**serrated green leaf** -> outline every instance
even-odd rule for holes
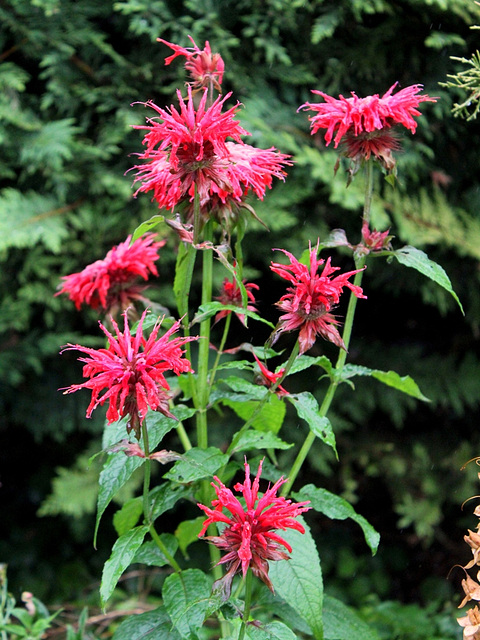
[[[188,291],[190,287],[190,282],[196,254],[196,249],[190,244],[182,243],[179,244],[175,270],[175,274],[173,288],[175,299],[180,316],[186,315],[188,308]]]
[[[101,473],[99,479],[99,490],[97,502],[97,512],[95,529],[94,534],[94,547],[96,544],[96,539],[101,518],[114,496],[125,484],[130,478],[135,470],[139,469],[144,463],[146,459],[135,457],[127,457],[122,451],[109,456]]]
[[[270,394],[268,401],[263,405],[261,409],[252,421],[251,426],[258,431],[266,432],[270,432],[274,434],[278,433],[283,423],[286,412],[286,404],[274,394]],[[223,399],[222,403],[230,408],[243,420],[247,422],[258,408],[258,401],[238,401],[227,399]]]
[[[26,636],[27,632],[25,628],[25,627],[19,625],[11,624],[7,624],[1,626],[2,631],[3,630],[17,635],[21,638]]]
[[[290,529],[281,532],[282,537],[289,543],[292,549],[289,560],[271,562],[269,572],[275,591],[283,599],[308,623],[314,637],[319,640],[323,638],[322,610],[323,606],[323,584],[320,560],[317,549],[309,528],[300,515],[297,519],[305,526],[305,533],[303,534],[296,530]]]
[[[222,370],[236,369],[239,370],[248,370],[253,371],[254,367],[253,363],[248,361],[242,360],[232,360],[234,361],[223,362],[217,367],[217,371]]]
[[[135,527],[143,511],[142,497],[137,497],[129,500],[113,515],[113,524],[118,536],[122,535],[134,527]]]
[[[122,622],[115,631],[112,640],[181,640],[181,636],[176,629],[172,628],[172,623],[164,607],[163,606],[151,611],[136,615],[131,615]]]
[[[197,569],[187,569],[180,574],[172,574],[166,578],[162,591],[165,607],[174,625],[184,639],[196,640],[196,632],[202,627],[209,604],[211,589],[211,583],[205,574]]]
[[[295,360],[289,372],[289,375],[302,371],[309,368],[313,366],[319,366],[323,368],[327,374],[331,377],[333,370],[333,366],[330,360],[326,356],[312,357],[313,356],[299,355]]]
[[[404,265],[415,269],[442,287],[452,295],[458,304],[463,314],[464,314],[463,308],[456,294],[453,290],[449,277],[440,265],[428,258],[427,254],[412,246],[408,245],[391,253],[399,262]]]
[[[338,380],[346,380],[356,376],[370,376],[389,386],[394,388],[406,394],[423,401],[429,402],[429,399],[423,395],[415,381],[409,375],[401,376],[397,373],[393,371],[384,371],[373,369],[359,365],[346,364],[339,372],[335,371],[335,375]]]
[[[183,555],[186,556],[186,551],[189,545],[198,540],[198,535],[202,529],[205,518],[203,515],[194,519],[181,522],[175,531],[175,536],[178,541],[179,547]]]
[[[373,554],[375,554],[377,550],[380,538],[379,534],[365,518],[357,513],[351,504],[339,496],[332,493],[322,488],[318,488],[311,484],[302,487],[300,491],[293,494],[295,499],[299,501],[304,501],[309,500],[313,509],[318,512],[323,514],[332,519],[341,520],[349,518],[356,522],[362,529],[365,539]]]
[[[145,233],[150,232],[157,226],[165,220],[164,216],[158,214],[153,216],[148,220],[141,223],[134,231],[132,235],[132,244],[136,240],[144,235]]]
[[[179,500],[190,496],[190,489],[183,485],[179,485],[168,482],[166,482],[161,485],[156,487],[150,491],[149,497],[151,505],[151,514],[152,520],[154,520],[174,506]]]
[[[149,541],[143,543],[137,551],[132,561],[132,564],[139,563],[147,565],[160,567],[169,564],[169,562],[158,546],[155,541]],[[178,548],[178,543],[175,537],[172,534],[164,533],[159,536],[171,556],[174,556]]]
[[[228,462],[228,455],[224,454],[221,450],[215,447],[211,447],[204,449],[192,448],[183,455],[181,460],[175,463],[171,470],[164,475],[165,478],[181,483],[189,483],[204,478],[210,478],[219,469]]]
[[[109,455],[99,478],[99,490],[97,502],[97,512],[94,536],[94,546],[101,518],[105,510],[115,495],[125,484],[136,470],[144,464],[145,458],[128,457],[121,451]],[[155,449],[167,433],[176,426],[177,422],[173,419],[169,418],[158,412],[150,412],[146,418],[151,450]],[[126,436],[126,420],[124,419],[105,428],[103,446],[111,446]],[[191,415],[193,410],[182,405],[172,408],[172,413],[181,420]]]
[[[234,402],[246,402],[250,400],[261,401],[268,395],[268,390],[263,386],[254,384],[242,378],[235,376],[230,376],[227,378],[222,378],[219,385],[214,389],[209,400],[213,403],[222,400],[228,400]],[[225,390],[226,384],[232,391]]]
[[[251,429],[238,433],[234,436],[230,450],[231,453],[242,451],[246,451],[254,449],[286,449],[291,448],[294,444],[288,444],[270,432],[261,432]]]
[[[332,426],[328,418],[320,414],[318,403],[314,396],[308,392],[304,392],[297,394],[290,394],[286,397],[295,407],[300,418],[304,419],[308,424],[313,433],[334,450],[335,454],[338,459],[335,437]]]
[[[250,310],[231,304],[223,304],[218,301],[213,301],[208,303],[207,303],[200,306],[192,321],[192,324],[203,322],[217,314],[219,311],[226,310],[240,315],[245,316],[266,324],[273,329],[274,325],[270,322],[264,319],[256,313]]]
[[[324,640],[380,640],[377,632],[361,619],[358,616],[355,612],[340,601],[330,596],[324,595],[324,602],[323,619],[324,625]]]
[[[250,625],[247,627],[246,636],[248,640],[296,640],[297,638],[296,634],[283,623],[278,621],[275,621],[259,627],[255,627]]]
[[[103,570],[100,591],[102,606],[107,602],[113,592],[120,577],[128,566],[130,565],[148,530],[148,526],[143,525],[132,529],[118,538],[113,547],[111,555],[105,564]]]

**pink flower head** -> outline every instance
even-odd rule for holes
[[[280,369],[279,371],[275,373],[268,370],[266,366],[262,363],[254,353],[253,355],[260,370],[260,383],[269,388],[275,385],[281,379],[285,372],[285,368]],[[280,384],[276,389],[275,393],[279,396],[288,395],[288,393]]]
[[[89,265],[80,272],[61,277],[63,281],[62,287],[55,295],[66,293],[75,304],[76,308],[80,309],[82,304],[86,304],[95,309],[101,308],[103,311],[113,313],[119,308],[123,310],[128,307],[132,300],[143,299],[141,294],[144,288],[135,283],[139,277],[147,280],[150,274],[158,276],[158,272],[154,263],[159,258],[158,250],[165,245],[165,241],[154,242],[155,234],[147,234],[131,243],[131,235],[122,243],[112,248],[103,260],[99,260]]]
[[[134,196],[141,192],[152,192],[160,208],[172,209],[181,202],[194,200],[195,190],[198,194],[201,207],[210,210],[215,202],[232,207],[232,202],[241,203],[250,189],[261,199],[267,188],[271,188],[273,176],[284,179],[283,165],[289,164],[287,155],[278,153],[275,149],[261,150],[245,144],[241,141],[241,136],[249,133],[233,118],[239,104],[222,113],[223,104],[230,94],[216,100],[210,107],[206,108],[207,92],[202,97],[197,110],[194,106],[192,94],[189,86],[187,102],[183,100],[179,91],[180,112],[172,105],[169,110],[162,109],[151,102],[145,104],[159,113],[160,119],[150,119],[148,125],[136,127],[147,131],[143,142],[146,147],[145,153],[138,155],[146,164],[134,166],[137,171],[135,182],[141,183]]]
[[[335,149],[341,141],[346,143],[346,157],[357,159],[362,158],[369,159],[372,154],[384,164],[387,169],[392,169],[395,164],[390,152],[399,148],[398,142],[390,129],[396,125],[402,125],[415,134],[417,123],[413,118],[422,114],[417,108],[421,102],[436,102],[437,99],[418,93],[423,89],[422,85],[411,85],[391,95],[398,83],[396,83],[381,97],[377,94],[360,99],[353,91],[351,98],[346,98],[342,95],[337,99],[317,90],[311,91],[325,99],[325,103],[306,103],[299,108],[315,111],[316,115],[310,117],[312,134],[316,133],[319,129],[325,129],[325,140],[327,147],[334,138]]]
[[[287,289],[288,293],[281,298],[277,305],[284,312],[274,333],[272,344],[277,340],[280,333],[299,329],[299,335],[300,355],[308,350],[314,343],[318,334],[342,348],[346,348],[337,328],[338,322],[331,312],[338,303],[344,286],[349,288],[357,298],[365,298],[361,288],[349,282],[348,278],[362,270],[349,271],[332,278],[332,274],[340,267],[331,267],[330,258],[326,261],[317,258],[318,246],[314,248],[310,247],[310,266],[302,265],[289,251],[281,250],[291,261],[288,265],[272,263],[270,268],[293,285]],[[321,274],[317,273],[319,266],[326,263]]]
[[[267,150],[259,149],[247,144],[227,141],[228,163],[225,168],[226,175],[225,182],[231,186],[229,190],[222,188],[219,183],[211,182],[208,202],[202,203],[201,212],[202,217],[205,221],[211,218],[216,220],[230,233],[245,210],[261,222],[257,217],[253,208],[245,202],[245,197],[252,192],[262,201],[267,189],[272,188],[273,178],[285,179],[286,173],[282,167],[293,164],[287,159],[291,156],[280,153],[273,147]],[[193,205],[188,208],[188,218],[193,219]]]
[[[170,337],[179,330],[179,320],[164,334],[158,338],[161,321],[157,321],[148,339],[143,337],[143,324],[147,311],[146,309],[140,319],[135,335],[131,335],[126,312],[124,312],[124,333],[120,331],[116,322],[111,319],[115,334],[110,333],[103,325],[99,323],[109,342],[108,348],[95,349],[69,343],[63,350],[78,350],[87,356],[78,360],[84,363],[83,376],[90,379],[81,384],[75,384],[65,389],[65,393],[72,393],[84,388],[92,391],[91,401],[87,409],[87,418],[90,418],[94,409],[108,400],[109,406],[106,415],[109,424],[129,415],[127,432],[134,431],[138,439],[140,435],[140,427],[149,408],[170,417],[174,417],[169,410],[169,385],[163,373],[173,371],[176,375],[193,370],[190,363],[184,356],[183,345],[195,337]],[[105,388],[105,393],[100,395]]]
[[[185,48],[157,37],[157,41],[162,43],[173,49],[174,53],[165,59],[165,65],[169,65],[177,56],[186,56],[185,68],[190,74],[193,81],[193,87],[197,90],[204,87],[208,88],[212,86],[220,93],[224,70],[224,62],[219,53],[212,54],[210,44],[206,40],[204,49],[200,50],[191,36],[188,36],[193,46]]]
[[[215,299],[226,305],[234,305],[242,308],[242,300],[241,291],[234,279],[231,281],[226,277],[223,282],[221,294]],[[255,301],[255,297],[251,289],[260,290],[257,284],[243,282],[247,293],[247,299],[252,304],[247,304],[247,310],[256,312]],[[217,313],[215,317],[215,323],[229,315],[232,312],[228,310],[222,310]],[[235,313],[235,314],[241,322],[245,325],[245,315],[240,313]]]
[[[305,528],[294,518],[311,508],[306,506],[310,502],[295,503],[276,495],[278,489],[286,480],[282,477],[259,498],[258,493],[263,460],[259,464],[257,474],[252,485],[250,478],[250,468],[245,459],[245,482],[234,485],[234,490],[242,493],[245,503],[245,507],[215,475],[214,479],[217,484],[212,483],[218,498],[212,501],[212,508],[197,504],[208,516],[198,537],[203,537],[210,524],[219,522],[226,525],[220,535],[204,538],[219,548],[227,552],[218,564],[227,564],[228,572],[221,580],[226,596],[229,596],[234,575],[241,572],[245,576],[249,567],[273,592],[273,587],[268,575],[269,562],[289,558],[284,549],[291,553],[292,549],[288,543],[273,530],[280,529],[292,528],[304,534]],[[225,508],[231,515],[223,513]]]
[[[363,252],[367,253],[374,251],[391,250],[391,240],[393,236],[390,234],[390,230],[380,232],[375,229],[371,231],[366,221],[364,221],[362,227]]]

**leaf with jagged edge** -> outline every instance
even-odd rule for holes
[[[441,266],[437,263],[428,258],[427,254],[417,248],[410,246],[406,246],[390,253],[402,264],[415,269],[439,285],[451,294],[458,304],[463,314],[464,314],[462,305],[456,294],[453,290],[449,277]]]
[[[289,560],[270,562],[269,574],[276,593],[292,607],[308,624],[316,640],[323,640],[323,624],[322,619],[323,597],[323,584],[320,560],[317,549],[309,528],[302,517],[295,518],[305,527],[305,534],[291,528],[281,532],[281,536],[289,543],[292,549]]]

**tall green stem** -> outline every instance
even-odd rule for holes
[[[199,349],[197,373],[197,393],[198,397],[197,416],[197,443],[200,448],[208,448],[208,442],[207,408],[209,396],[208,376],[209,370],[209,359],[211,319],[209,318],[200,323]],[[203,255],[202,290],[202,304],[208,304],[212,298],[212,283],[213,261],[213,254],[211,250],[204,250]],[[211,240],[212,236],[212,222],[208,222],[205,226],[205,240]]]
[[[351,337],[357,302],[357,298],[351,290],[344,326],[342,338],[346,349],[341,349],[335,367],[337,374],[331,381],[319,411],[320,417],[326,417],[336,392],[339,382],[339,378],[338,374],[343,369],[346,359]],[[314,442],[316,436],[310,430],[297,456],[288,475],[288,479],[282,488],[281,495],[284,496],[288,495]],[[363,212],[363,222],[369,223],[372,199],[373,195],[373,162],[367,160],[365,170],[365,198]],[[356,269],[362,269],[355,276],[353,284],[360,287],[363,279],[363,270],[366,260],[365,256],[361,256],[355,260],[355,265]]]
[[[174,289],[178,311],[182,320],[182,324],[185,338],[190,335],[189,300],[194,268],[197,254],[197,249],[191,244],[180,243],[176,266],[174,285]],[[189,374],[191,385],[192,398],[195,405],[197,404],[196,388],[193,382],[193,376]],[[191,363],[192,359],[191,348],[191,343],[187,342],[185,346],[186,357]]]
[[[241,627],[238,636],[238,640],[244,640],[246,630],[246,626],[248,622],[250,616],[250,612],[252,596],[252,590],[253,574],[251,569],[248,569],[245,579],[245,598],[244,609]]]
[[[142,433],[143,447],[145,455],[145,461],[143,466],[144,470],[143,497],[143,509],[145,522],[149,528],[149,533],[170,565],[177,573],[181,573],[181,567],[170,553],[156,531],[153,524],[149,503],[149,499],[151,472],[151,463],[149,442],[147,426],[147,422],[145,418],[142,424]]]

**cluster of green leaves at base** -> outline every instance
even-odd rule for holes
[[[263,449],[284,449],[290,447],[277,437],[286,411],[280,411],[277,403],[290,402],[316,435],[335,450],[335,439],[329,422],[322,417],[314,396],[306,392],[286,395],[282,401],[274,394],[240,377],[229,375],[220,379],[211,396],[212,405],[220,403],[232,408],[242,419],[251,421],[251,428],[234,435],[228,454],[213,446],[206,449],[192,448],[184,454],[174,454],[178,459],[170,470],[163,474],[163,482],[150,491],[150,511],[154,520],[176,505],[179,500],[197,501],[206,494],[198,483],[217,474],[228,479],[242,466],[229,457],[243,451]],[[292,626],[307,637],[326,638],[374,637],[374,633],[339,601],[327,597],[322,617],[323,590],[319,556],[307,525],[305,535],[287,531],[284,536],[294,550],[290,560],[271,564],[270,573],[277,595],[290,606],[286,609],[278,606],[272,610],[290,625],[264,621],[261,638],[294,638]],[[197,638],[207,619],[218,611],[229,620],[220,594],[212,591],[211,579],[198,568],[190,568],[166,578],[162,589],[163,608],[124,621],[114,637],[123,638],[123,633],[156,633],[161,628],[180,638]],[[104,604],[110,599],[121,576],[131,564],[141,563],[163,567],[168,561],[153,541],[144,542],[150,526],[141,524],[143,509],[141,497],[131,499],[115,514],[114,523],[119,537],[104,568],[100,593]],[[125,420],[106,428],[103,445],[110,453],[100,476],[100,488],[97,504],[97,528],[107,507],[116,494],[145,462],[144,458],[128,457],[115,449],[124,434]],[[292,366],[292,375],[313,367],[337,383],[349,381],[355,376],[376,378],[385,384],[419,399],[425,399],[412,379],[395,374],[349,365],[337,372],[326,357],[299,356]],[[374,553],[378,547],[379,535],[342,497],[308,484],[292,496],[297,501],[309,501],[313,509],[335,520],[352,519],[360,525],[368,545]],[[161,533],[162,542],[172,556],[180,548],[183,554],[199,533],[202,519],[198,517],[179,525],[174,535]],[[153,413],[148,419],[150,445],[154,450],[175,426],[175,420]],[[250,362],[242,360],[225,364],[227,371],[253,369]],[[178,419],[186,421],[194,414],[193,410],[178,406],[175,410]],[[300,618],[300,622],[291,622],[290,607]],[[255,409],[262,400],[268,400],[256,416]],[[254,626],[247,637],[256,638]],[[267,607],[264,615],[273,612]]]
[[[298,628],[304,637],[347,639],[354,628],[361,638],[372,637],[366,625],[337,600],[327,601],[324,622],[322,617],[323,589],[320,559],[307,524],[302,520],[306,530],[303,535],[296,531],[286,531],[284,535],[293,550],[289,562],[271,563],[270,574],[277,595],[276,599],[268,598],[260,609],[259,615],[268,616],[258,631],[255,626],[248,630],[248,638],[296,638],[290,627]],[[170,633],[172,638],[194,639],[208,637],[200,632],[208,618],[220,610],[223,619],[232,620],[234,638],[239,623],[236,600],[225,603],[218,592],[212,592],[212,579],[199,568],[189,568],[166,577],[162,589],[163,604],[160,609],[128,618],[114,634],[114,639],[159,633]],[[230,477],[241,466],[215,447],[204,449],[193,448],[183,455],[163,477],[164,481],[152,489],[149,494],[150,512],[154,521],[175,506],[179,500],[198,501],[201,489],[201,481],[223,471],[222,477]],[[121,576],[132,563],[160,567],[167,565],[166,558],[153,540],[146,542],[150,527],[140,523],[143,510],[141,498],[132,498],[114,515],[114,524],[119,536],[104,567],[100,592],[103,604],[109,600]],[[129,480],[134,472],[144,464],[144,458],[128,457],[121,451],[113,452],[120,436],[124,435],[125,420],[106,428],[104,444],[109,454],[100,477],[100,488],[97,504],[97,528],[108,505],[115,495]],[[309,500],[314,510],[336,519],[350,518],[359,524],[372,551],[376,551],[380,536],[344,499],[310,484],[293,496],[298,501]],[[202,518],[180,523],[174,535],[164,533],[159,536],[172,556],[180,548],[184,555],[188,546],[197,539]],[[149,439],[152,449],[157,447],[170,430],[176,426],[176,421],[156,413],[149,417]],[[174,411],[178,419],[187,420],[194,412],[179,405]],[[256,441],[255,448],[273,445],[267,437],[264,444]],[[272,614],[278,616],[288,623],[268,621]],[[341,625],[336,619],[339,610],[341,614]],[[290,605],[286,609],[281,600]]]

